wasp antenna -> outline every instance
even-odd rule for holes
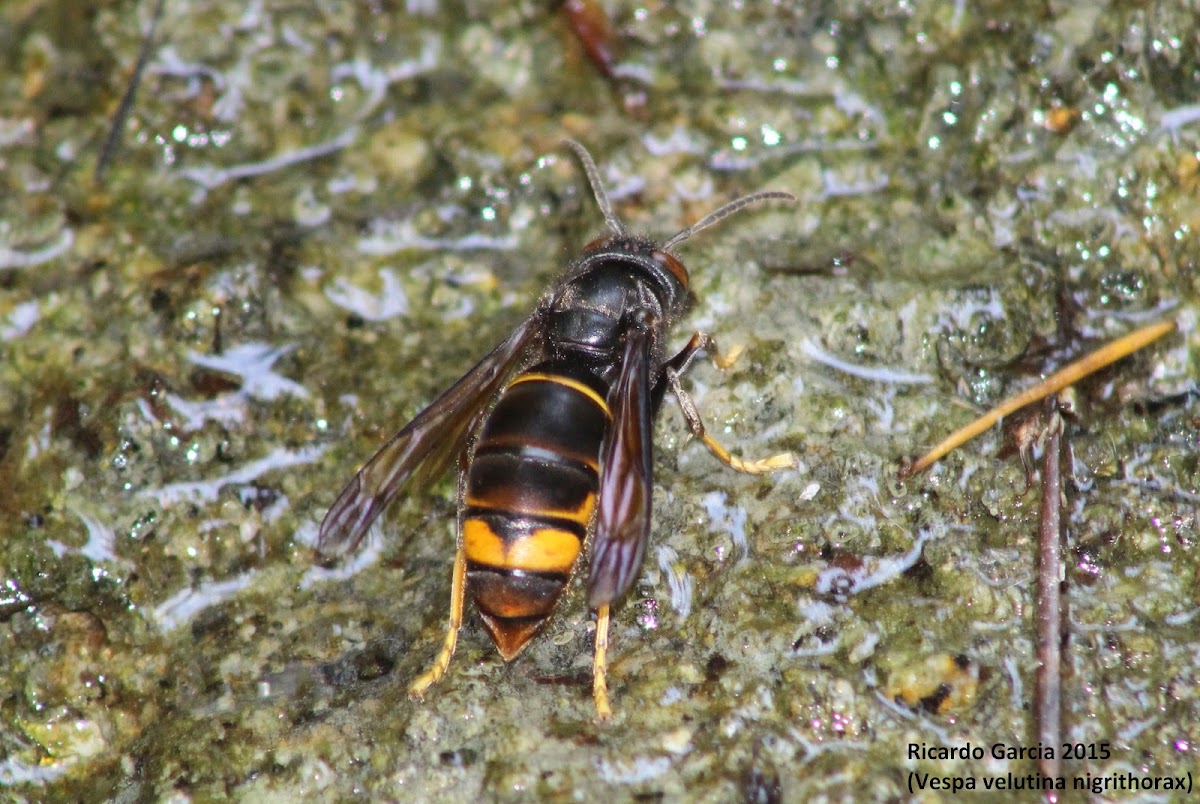
[[[583,167],[599,208],[606,222],[616,235],[621,236],[626,234],[624,227],[613,211],[606,192],[601,181],[598,169],[591,155],[583,145],[573,139],[567,138],[562,143],[574,151]]]
[[[719,208],[691,226],[686,228],[675,235],[662,245],[661,250],[668,251],[674,246],[682,242],[698,232],[711,226],[751,205],[764,201],[777,199],[795,202],[796,198],[792,194],[782,191],[763,191],[739,198]]]

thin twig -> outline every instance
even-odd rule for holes
[[[952,434],[900,473],[902,478],[910,477],[923,471],[957,447],[990,428],[1005,416],[1059,391],[1106,366],[1144,347],[1175,330],[1175,321],[1167,320],[1143,327],[1100,348],[1072,363],[1018,395],[1002,403],[974,421]]]
[[[1062,486],[1062,458],[1064,421],[1055,398],[1047,400],[1050,413],[1045,435],[1044,455],[1041,477],[1042,493],[1041,497],[1036,590],[1037,637],[1036,642],[1037,664],[1034,681],[1034,725],[1038,744],[1054,747],[1053,758],[1042,757],[1039,761],[1039,770],[1044,778],[1059,778],[1062,768],[1061,755],[1057,750],[1062,744],[1062,655],[1066,645],[1065,617],[1066,613],[1065,574],[1062,558],[1064,540]]]
[[[100,152],[94,172],[94,182],[98,185],[102,184],[104,175],[111,160],[118,150],[127,120],[135,101],[141,78],[154,46],[155,34],[164,9],[165,0],[157,0],[153,11],[148,29],[142,43],[132,75],[115,113],[107,136]]]

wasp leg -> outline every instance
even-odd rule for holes
[[[663,365],[660,378],[654,389],[659,395],[656,401],[661,402],[661,395],[668,385],[677,398],[691,433],[702,441],[717,458],[735,470],[750,474],[760,474],[796,466],[796,458],[789,452],[781,453],[764,459],[747,460],[732,455],[706,431],[698,409],[691,397],[682,387],[679,378],[689,367],[696,354],[702,350],[716,347],[712,337],[702,333],[695,333],[682,350]],[[731,364],[736,354],[727,359],[726,364]]]
[[[696,332],[682,350],[663,365],[654,381],[652,392],[652,411],[655,416],[661,406],[669,383],[667,379],[668,368],[681,376],[686,372],[697,354],[702,351],[711,351],[716,352],[717,348],[714,340],[708,334]]]
[[[460,544],[456,552],[452,584],[450,613],[448,629],[442,648],[433,665],[428,671],[416,679],[409,687],[409,695],[415,698],[422,698],[425,691],[442,677],[448,668],[456,646],[458,634],[462,623],[465,589],[466,563],[464,548]]]
[[[741,356],[745,351],[745,347],[740,345],[733,348],[726,354],[722,354],[715,350],[715,343],[713,343],[714,350],[712,358],[715,365],[722,370],[727,370],[733,367]]]
[[[459,455],[458,501],[459,519],[457,526],[457,545],[452,580],[449,624],[442,648],[430,669],[413,681],[409,688],[409,696],[420,700],[428,688],[439,680],[446,672],[456,647],[458,634],[462,623],[465,598],[466,562],[462,533],[463,526],[461,513],[464,509],[467,474],[471,455],[474,451],[474,439],[469,437],[466,446]]]
[[[736,347],[727,354],[722,355],[714,339],[707,333],[695,332],[682,350],[664,364],[654,384],[654,410],[656,411],[661,403],[667,385],[664,381],[667,368],[673,369],[680,377],[686,373],[697,354],[703,351],[711,353],[714,364],[723,371],[732,367],[744,352],[744,347]]]
[[[609,616],[609,604],[602,604],[597,609],[597,619],[593,671],[593,695],[598,721],[609,721],[612,716],[612,711],[609,701],[607,689],[607,673],[606,660],[608,644]]]

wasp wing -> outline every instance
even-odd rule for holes
[[[650,332],[641,328],[629,331],[618,378],[610,393],[610,405],[613,409],[612,431],[602,453],[596,523],[591,550],[588,591],[590,607],[596,608],[619,599],[628,591],[642,565],[650,529],[652,468],[650,357]]]
[[[395,497],[416,469],[436,450],[458,450],[473,423],[498,391],[542,326],[543,317],[540,312],[530,317],[491,352],[392,437],[362,468],[342,491],[323,519],[317,543],[318,551],[328,556],[345,554],[356,548],[373,522]]]

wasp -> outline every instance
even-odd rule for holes
[[[795,465],[790,453],[752,462],[733,456],[705,431],[698,409],[679,381],[699,352],[716,350],[712,339],[698,331],[674,357],[664,358],[665,339],[688,299],[689,273],[671,250],[690,237],[753,204],[772,199],[795,201],[788,192],[764,191],[738,198],[662,242],[628,233],[614,213],[592,157],[581,144],[567,140],[584,169],[597,204],[611,233],[590,243],[524,321],[493,350],[383,445],[341,492],[321,523],[316,549],[328,557],[353,551],[374,521],[427,460],[436,466],[457,451],[460,457],[457,548],[454,562],[448,632],[433,666],[409,686],[417,699],[446,672],[455,649],[468,591],[504,661],[512,661],[545,624],[571,578],[585,544],[590,550],[587,587],[588,605],[597,612],[593,669],[593,698],[599,719],[611,718],[606,669],[610,608],[628,592],[642,566],[651,526],[652,460],[651,422],[669,389],[677,398],[689,428],[722,462],[739,471],[756,474]]]

